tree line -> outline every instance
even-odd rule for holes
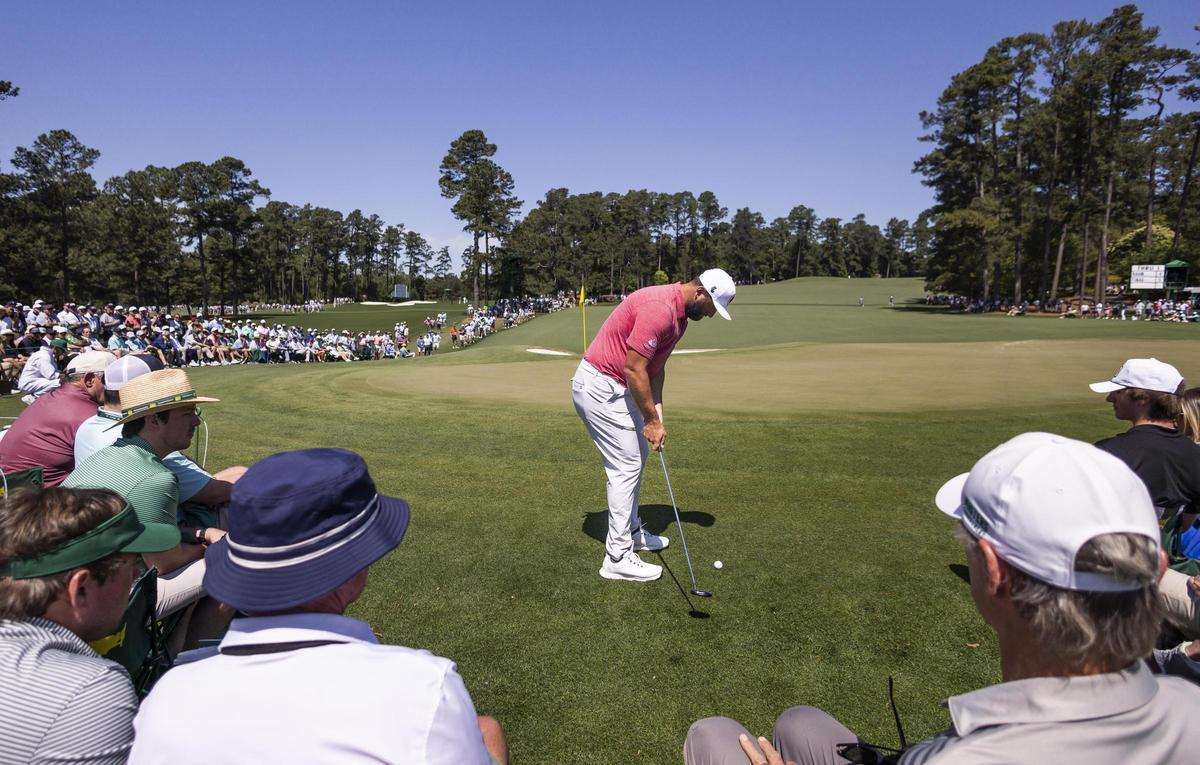
[[[1192,187],[1200,139],[1200,59],[1190,51],[1158,44],[1159,29],[1146,25],[1135,5],[1124,5],[1099,21],[1073,20],[1058,22],[1048,34],[1031,33],[1005,38],[988,49],[981,60],[953,77],[932,111],[920,114],[931,149],[913,167],[935,194],[935,205],[926,212],[932,231],[926,275],[929,288],[986,299],[1047,300],[1070,295],[1103,301],[1106,290],[1128,280],[1131,264],[1161,264],[1178,259],[1200,267],[1200,201]]]
[[[540,292],[584,286],[593,294],[619,294],[648,284],[690,279],[709,267],[724,267],[739,283],[757,283],[803,276],[895,277],[922,274],[931,233],[924,216],[912,224],[892,217],[882,230],[859,215],[849,221],[819,217],[813,209],[799,204],[785,216],[767,222],[761,213],[740,207],[731,216],[712,191],[661,193],[642,189],[618,193],[570,193],[567,188],[550,189],[529,214],[514,225],[511,234],[496,251],[497,275],[503,290]]]
[[[13,172],[0,173],[0,295],[22,298],[117,300],[138,304],[237,306],[246,302],[299,303],[343,297],[366,299],[385,297],[395,283],[409,283],[420,295],[458,291],[459,280],[448,247],[435,251],[419,232],[358,210],[346,214],[324,207],[268,199],[270,194],[241,159],[226,156],[211,163],[191,161],[172,168],[151,166],[110,178],[99,188],[90,172],[100,154],[63,129],[39,136],[30,147],[17,147],[11,160]],[[0,83],[0,98],[20,92],[9,83]]]

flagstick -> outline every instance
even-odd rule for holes
[[[582,353],[586,353],[587,342],[586,319],[585,289],[581,286],[580,297],[580,308],[582,317],[583,339],[583,349]]]

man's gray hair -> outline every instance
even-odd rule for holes
[[[1154,646],[1162,616],[1158,590],[1159,562],[1158,544],[1153,539],[1137,534],[1118,533],[1097,536],[1083,545],[1076,556],[1075,570],[1105,574],[1119,580],[1140,584],[1139,589],[1120,592],[1094,592],[1069,590],[1049,585],[1009,565],[1012,601],[1037,640],[1070,668],[1099,665],[1115,671],[1149,655]],[[978,543],[964,529],[959,534],[969,546]]]

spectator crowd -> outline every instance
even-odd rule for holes
[[[446,312],[427,317],[413,337],[406,322],[396,323],[390,330],[358,331],[317,328],[216,314],[212,319],[175,313],[170,309],[142,306],[64,304],[60,309],[39,299],[27,306],[11,301],[0,309],[0,394],[18,388],[27,404],[57,387],[65,359],[89,351],[106,351],[118,357],[130,354],[154,355],[164,368],[248,364],[348,362],[428,356],[440,352],[444,338],[452,350],[468,346],[500,329],[514,328],[540,311],[559,310],[566,304],[559,298],[531,298],[522,300],[504,299],[485,307],[466,306],[466,315],[452,324]],[[325,305],[311,300],[303,305],[254,305],[245,309],[316,313]]]
[[[1001,312],[1011,316],[1039,313],[1054,315],[1063,318],[1157,321],[1181,323],[1200,321],[1195,299],[1133,299],[1127,296],[1114,296],[1107,302],[1058,299],[1047,301],[1044,308],[1040,300],[1025,300],[1017,302],[1007,298],[992,298],[988,299],[968,298],[960,295],[927,293],[924,300],[926,305],[946,306],[953,310],[969,313],[982,313]]]

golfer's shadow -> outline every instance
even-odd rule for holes
[[[660,536],[674,521],[674,513],[670,505],[650,504],[641,504],[639,508],[639,516],[645,529]],[[607,511],[585,513],[582,524],[582,531],[588,536],[602,543],[606,541],[608,525]],[[710,528],[715,522],[714,516],[704,512],[680,510],[680,522]]]

